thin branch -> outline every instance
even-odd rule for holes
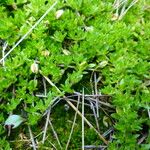
[[[42,94],[36,94],[35,96],[42,98],[47,98],[47,96]]]
[[[57,98],[50,107],[52,108],[56,106],[62,99],[60,97],[59,99]],[[57,101],[56,102],[56,100],[57,100]]]
[[[147,138],[148,134],[147,133],[143,135],[138,141],[138,145],[142,144],[145,139]]]
[[[128,1],[126,0],[124,2],[124,6],[123,4],[120,14],[120,16],[125,12]]]
[[[150,120],[150,110],[147,103],[146,104],[148,108],[147,110],[148,112],[148,116]]]
[[[58,102],[56,100],[60,97],[58,96],[56,97],[51,101],[50,102],[48,106],[49,106],[43,115],[43,116],[47,115],[48,111],[51,110],[53,105],[55,105],[54,101],[55,103],[55,101]]]
[[[69,101],[70,100],[72,102],[78,103],[77,102],[77,100],[71,99],[67,97]],[[91,107],[90,104],[84,103],[85,106],[87,106]],[[65,100],[63,97],[61,100]],[[79,103],[82,104],[82,102]]]
[[[0,61],[0,63],[15,49],[27,36],[31,33],[34,28],[36,28],[36,27],[46,16],[55,6],[58,2],[56,1],[42,16],[28,31],[16,44],[12,47]]]
[[[98,95],[97,84],[97,80],[96,73],[94,71],[94,76],[95,90],[95,94]],[[99,118],[99,107],[98,98],[96,96],[96,108],[97,118]]]
[[[48,140],[48,142],[54,147],[52,148],[56,148],[54,149],[57,150],[56,146]]]
[[[82,117],[82,150],[84,150],[84,144],[85,146],[84,141],[84,117]],[[84,116],[84,89],[83,87],[82,100],[82,116]]]
[[[33,150],[36,150],[36,146],[32,132],[30,125],[28,125],[28,128],[30,136],[31,142],[32,142]]]
[[[50,108],[47,113],[47,116],[44,130],[43,135],[42,143],[44,144],[46,136],[47,129],[50,115]]]
[[[112,127],[111,126],[108,130],[103,133],[103,136],[106,137],[106,136],[114,131],[114,128]]]
[[[87,149],[91,150],[92,149],[103,150],[107,148],[107,146],[101,146],[89,145],[85,145],[84,148],[84,150]]]
[[[40,133],[33,137],[35,138],[39,137],[42,133],[43,135],[43,131],[40,132]]]
[[[113,7],[114,5],[114,9],[118,9],[119,11],[119,8],[127,1],[125,0],[116,0],[118,1],[114,2]]]
[[[57,131],[55,131],[50,119],[48,121],[50,125],[54,135],[60,147],[61,150],[62,148],[60,141],[56,132]]]
[[[93,79],[94,69],[91,74],[90,80],[90,84],[92,92],[92,95],[94,95],[94,90],[93,83]],[[80,94],[82,95],[81,92]]]
[[[71,130],[68,141],[67,142],[65,150],[67,150],[70,142],[71,138],[74,128],[77,116],[77,112],[75,112],[75,114],[72,126]],[[78,96],[77,107],[77,111],[79,106],[80,100],[80,96]]]
[[[120,15],[118,19],[119,20],[121,20],[123,17],[128,11],[132,6],[138,2],[138,0],[133,0],[126,10],[121,14]]]
[[[109,107],[113,109],[114,107],[108,103],[103,102],[99,100],[99,103],[105,106]],[[87,97],[88,100],[91,100],[95,102],[97,101],[93,98],[91,98],[89,97],[90,98]]]
[[[98,120],[97,118],[95,109],[93,104],[90,100],[91,108],[92,108],[95,120],[98,131],[100,132],[100,130]]]
[[[148,109],[148,114],[150,120],[150,109]]]
[[[86,99],[89,100],[89,99],[96,102],[95,97],[97,97],[101,98],[106,97],[107,98],[111,96],[105,95],[85,95]],[[114,107],[108,103],[106,103],[102,101],[99,100],[99,103],[102,105],[104,105],[113,109]],[[76,94],[82,96],[82,94],[78,92],[73,92]],[[95,98],[92,98],[93,97]]]
[[[44,94],[46,97],[47,93],[47,89],[45,79],[46,78],[42,78],[44,89]]]
[[[65,100],[62,96],[62,98],[57,97],[55,100],[55,101],[53,99],[53,103],[54,101],[55,103],[52,104],[52,103],[51,102],[52,106],[51,104],[51,108],[55,107],[55,105],[57,105],[61,100]],[[85,95],[85,99],[89,101],[93,101],[95,102],[97,101],[93,98],[90,97],[95,97],[95,95]],[[69,98],[72,97],[77,97],[82,95],[80,94],[76,95],[66,96],[70,101],[77,103],[77,101],[76,100]],[[100,104],[111,108],[112,109],[114,109],[114,107],[108,103],[103,102],[99,100],[99,102]],[[37,97],[46,98],[47,98],[47,96],[41,95],[36,95]],[[106,96],[107,97],[109,96],[103,95],[98,95],[96,96],[102,97]],[[85,103],[85,106],[89,106],[90,108],[90,104]],[[58,100],[56,99],[59,98]],[[95,107],[94,105],[93,107]]]
[[[97,94],[98,95],[94,94],[85,94],[84,98],[85,97],[96,97],[100,98],[105,97],[111,97],[109,95],[105,95]],[[82,96],[83,95],[79,92],[74,92],[74,95],[67,96],[68,98],[71,97],[78,97],[78,95]],[[48,96],[46,96],[41,93],[42,94],[36,94],[37,97],[41,97],[46,98]]]
[[[55,100],[55,104],[54,102],[50,107],[52,108],[56,106],[61,100],[63,100],[67,101],[63,98],[65,97],[61,98],[59,98],[56,102]],[[69,101],[77,103],[77,100],[71,99],[67,97]],[[84,102],[85,106],[91,107],[90,104],[85,103]],[[81,104],[83,102],[78,102]],[[44,115],[48,113],[47,112],[45,113],[44,114]],[[93,105],[93,107],[94,107],[94,106]]]
[[[55,88],[60,94],[62,94],[62,93],[52,81],[47,77],[43,75],[43,76],[52,87],[56,87]],[[42,73],[41,70],[40,73]]]

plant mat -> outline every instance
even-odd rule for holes
[[[83,149],[106,149],[107,145],[101,140],[101,136],[108,141],[112,141],[112,136],[114,131],[113,124],[113,120],[110,115],[114,110],[113,106],[109,104],[108,100],[110,97],[106,95],[92,95],[84,94],[76,92],[72,95],[67,96],[64,98],[58,98],[54,100],[52,105],[46,111],[43,115],[42,121],[39,122],[38,127],[32,127],[32,132],[30,127],[29,131],[31,132],[31,136],[28,131],[21,131],[18,137],[16,137],[20,139],[13,141],[12,139],[11,142],[15,147],[20,146],[19,148],[26,146],[26,147],[36,149],[47,149],[51,147],[54,149],[81,149],[82,145],[82,133],[83,131],[84,140],[85,144]],[[65,101],[69,101],[75,107],[74,109]],[[86,120],[83,128],[82,124],[82,117]],[[84,105],[84,114],[83,113],[82,105]],[[27,138],[31,137],[31,141]],[[84,104],[82,101],[84,97]],[[41,130],[38,132],[35,130]],[[99,134],[101,135],[99,138]]]
[[[145,150],[150,149],[149,140],[149,121],[150,115],[149,100],[149,87],[150,83],[149,64],[150,57],[149,44],[149,1],[125,0],[105,1],[88,0],[82,1],[75,1],[71,0],[55,2],[49,1],[38,1],[33,0],[29,1],[9,0],[1,2],[0,13],[3,19],[0,22],[0,44],[2,48],[0,61],[1,65],[0,70],[0,95],[1,108],[0,120],[2,123],[0,127],[0,141],[2,149],[10,150],[10,146],[20,149],[57,149],[107,149],[111,150],[118,149],[129,150],[138,149]],[[79,84],[81,80],[85,80],[83,84]],[[4,127],[8,129],[8,136]],[[90,86],[91,92],[87,91]],[[10,130],[12,127],[17,129]],[[129,11],[132,6],[133,10]],[[21,123],[20,127],[16,128]]]

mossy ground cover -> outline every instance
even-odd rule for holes
[[[83,111],[81,104],[79,105],[79,109],[76,108],[79,97],[82,104],[83,96],[85,100],[85,116],[94,128],[92,129],[85,123],[85,145],[90,146],[105,146],[100,149],[119,150],[146,150],[150,149],[149,121],[150,117],[150,109],[149,105],[150,101],[150,27],[150,2],[145,0],[137,1],[135,0],[131,1],[119,0],[114,2],[113,0],[104,1],[94,0],[64,0],[60,0],[32,31],[14,48],[15,43],[29,31],[36,23],[39,18],[53,5],[55,1],[31,0],[4,0],[0,2],[0,45],[1,51],[0,55],[1,59],[0,74],[0,123],[0,149],[44,149],[65,149],[72,126],[75,114]],[[68,149],[81,149],[83,142],[82,119],[81,115],[78,115],[76,120]],[[4,125],[6,120],[11,114],[16,114],[26,118],[26,121],[17,128],[12,130],[9,137]],[[105,141],[97,135],[103,135]],[[52,106],[60,100],[58,104],[53,107]],[[111,128],[111,132],[104,135]],[[51,109],[50,117],[47,115]],[[95,109],[100,115],[94,113]],[[73,110],[72,105],[73,104],[76,110]],[[47,129],[46,124],[49,118]],[[97,130],[99,125],[100,131]]]

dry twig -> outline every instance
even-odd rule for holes
[[[60,147],[61,150],[62,148],[60,141],[56,132],[57,131],[55,131],[50,119],[48,121],[50,125],[54,135]]]
[[[77,116],[77,112],[75,112],[75,114],[72,126],[71,130],[68,141],[67,142],[65,150],[67,150],[70,142],[71,138],[74,128]],[[80,96],[78,96],[77,107],[77,111],[79,106],[80,100]]]
[[[90,101],[92,111],[93,111],[94,116],[96,123],[97,129],[100,133],[100,130],[98,120],[97,118],[95,109],[93,103]]]
[[[33,150],[36,150],[36,146],[32,132],[30,125],[28,125],[28,128],[30,136],[31,142],[32,142]]]
[[[82,100],[82,117],[83,115],[82,120],[82,150],[84,150],[84,89],[83,87]]]
[[[98,95],[97,84],[97,77],[95,72],[94,71],[94,76],[95,90],[95,94]],[[97,110],[96,108],[97,118],[99,118],[99,107],[98,98],[96,96],[96,106]]]
[[[47,129],[50,115],[50,108],[47,113],[47,116],[44,130],[43,135],[42,143],[44,144],[46,136]]]
[[[128,0],[115,0],[114,2],[114,6],[113,4],[115,11],[116,9],[115,16],[116,14],[115,19],[116,20],[121,20],[133,5],[134,5],[139,1],[137,0],[133,0],[130,4]]]

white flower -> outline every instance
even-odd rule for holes
[[[57,13],[55,15],[56,19],[59,19],[62,15],[64,12],[65,11],[61,9],[55,12]]]

